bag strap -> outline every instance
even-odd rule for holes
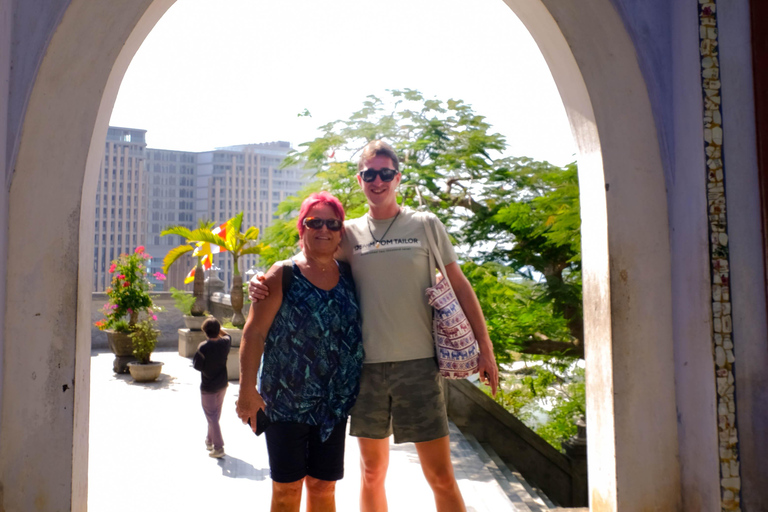
[[[437,265],[439,268],[444,279],[450,284],[441,256],[436,244],[429,220],[428,214],[423,214],[422,219],[426,234],[429,246],[430,267],[431,267],[430,275],[431,275],[432,286],[436,285],[436,277],[434,271]]]
[[[284,298],[289,290],[291,286],[293,279],[293,263],[292,259],[283,261],[282,284],[282,292]]]

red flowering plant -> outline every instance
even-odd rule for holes
[[[133,254],[121,254],[118,259],[112,261],[109,271],[113,275],[110,286],[106,291],[108,301],[101,310],[106,319],[94,323],[101,330],[113,329],[118,332],[128,333],[133,331],[139,319],[139,314],[144,313],[153,321],[157,320],[156,312],[160,309],[155,306],[149,293],[154,286],[147,280],[146,260],[151,258],[149,254],[145,253],[143,246],[138,246]],[[164,280],[165,276],[159,272],[154,275],[159,280]]]

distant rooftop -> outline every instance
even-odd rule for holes
[[[106,140],[116,142],[126,142],[142,144],[146,144],[146,136],[147,130],[130,128],[118,127],[110,126],[108,129]]]
[[[216,150],[229,151],[236,151],[241,152],[247,149],[279,150],[284,153],[291,149],[290,143],[286,141],[273,141],[273,142],[245,144],[221,147],[217,147]]]

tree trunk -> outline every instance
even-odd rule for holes
[[[195,298],[195,301],[191,309],[191,316],[203,316],[206,309],[206,299],[204,295],[204,270],[199,261],[196,267],[193,284],[193,294]]]
[[[242,276],[238,274],[233,276],[233,282],[230,294],[231,305],[233,310],[232,324],[239,329],[242,329],[245,323],[244,317],[242,313],[242,309],[244,300],[242,283]]]

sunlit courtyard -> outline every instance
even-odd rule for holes
[[[153,359],[164,362],[162,376],[155,382],[144,384],[134,383],[130,375],[115,375],[112,370],[113,353],[95,351],[91,358],[91,381],[88,510],[94,512],[205,510],[222,509],[252,511],[268,510],[271,497],[271,483],[264,436],[257,437],[235,416],[235,403],[239,389],[238,382],[230,382],[221,421],[226,455],[221,459],[210,458],[204,444],[206,425],[200,403],[199,373],[192,368],[191,360],[167,351],[153,353]],[[469,510],[477,512],[528,510],[512,503],[463,436],[452,426],[452,454],[457,478]],[[392,445],[387,487],[390,511],[435,511],[431,492],[422,474],[413,444]],[[357,442],[348,436],[344,479],[337,484],[337,510],[342,511],[358,511],[359,473]]]

